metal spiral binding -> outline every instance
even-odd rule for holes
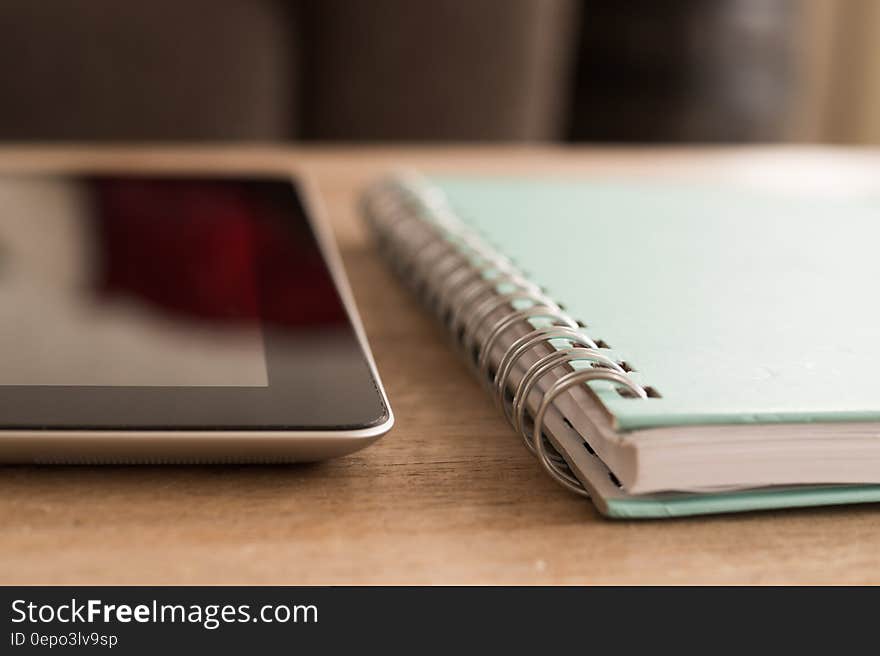
[[[543,423],[548,410],[556,398],[573,387],[593,381],[607,381],[628,387],[638,398],[647,398],[646,391],[627,376],[616,371],[593,369],[573,371],[559,378],[544,394],[535,416],[532,432],[532,449],[547,472],[564,487],[577,494],[584,496],[590,495],[577,478],[573,476],[567,466],[561,466],[558,461],[558,454],[547,450],[553,447],[548,445],[543,433]]]
[[[444,323],[512,426],[551,477],[575,494],[589,495],[543,432],[546,415],[554,400],[574,387],[602,380],[627,391],[632,398],[647,398],[649,393],[629,376],[625,368],[604,352],[579,324],[516,267],[513,262],[486,244],[478,234],[458,219],[441,192],[416,175],[404,173],[374,185],[363,198],[363,209],[384,256],[389,259],[395,272]],[[566,370],[542,395],[533,421],[527,422],[528,401],[547,375],[561,368]],[[501,356],[496,368],[492,371],[493,354],[505,334],[526,324],[533,329],[517,337]],[[540,356],[525,371],[510,394],[511,375],[528,352]],[[574,362],[590,362],[591,368],[571,370]]]

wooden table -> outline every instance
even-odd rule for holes
[[[494,583],[880,582],[880,507],[821,509],[682,520],[626,523],[603,520],[588,503],[565,492],[544,475],[449,348],[443,333],[394,280],[374,252],[353,203],[364,183],[390,168],[407,164],[437,170],[623,175],[694,175],[801,184],[830,179],[811,165],[829,163],[833,185],[870,184],[879,159],[874,153],[753,150],[670,151],[531,148],[319,148],[287,150],[256,146],[237,149],[166,150],[8,149],[0,151],[0,167],[52,164],[62,168],[82,158],[97,165],[221,168],[297,166],[316,178],[330,216],[374,353],[397,417],[397,427],[374,447],[338,461],[306,466],[118,467],[0,467],[0,583],[233,583],[237,584]]]

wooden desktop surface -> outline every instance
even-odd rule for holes
[[[235,149],[0,149],[0,168],[66,167],[83,160],[96,166],[193,167],[215,169],[295,167],[315,177],[338,241],[364,324],[397,418],[395,429],[374,446],[348,457],[322,464],[291,466],[129,467],[2,467],[0,476],[0,583],[285,584],[526,583],[687,583],[880,582],[880,508],[873,506],[776,512],[663,521],[613,522],[601,518],[589,503],[566,492],[545,476],[447,343],[444,333],[401,287],[378,258],[355,208],[357,194],[369,180],[392,168],[412,164],[428,170],[586,175],[641,175],[707,177],[792,186],[830,184],[836,189],[875,182],[878,158],[874,153],[754,150],[609,150],[537,148],[334,148],[283,149],[255,146]]]

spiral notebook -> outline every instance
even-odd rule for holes
[[[641,181],[423,177],[409,173],[378,182],[364,194],[363,208],[381,249],[401,278],[448,329],[453,340],[524,443],[548,474],[574,493],[590,497],[601,512],[612,517],[643,518],[880,501],[880,415],[880,195],[840,197],[779,193],[727,186]]]

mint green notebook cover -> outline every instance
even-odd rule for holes
[[[638,381],[655,389],[662,397],[640,400],[622,398],[613,389],[596,389],[620,431],[681,425],[790,422],[880,421],[880,195],[842,196],[785,193],[703,184],[608,180],[577,181],[503,178],[431,178],[444,190],[459,217],[482,234],[488,243],[509,257],[573,316],[587,324],[590,335],[607,343],[619,358],[633,365]],[[808,505],[880,501],[880,486],[843,486],[680,496],[656,502],[636,497],[609,505],[608,514],[623,516],[660,516]]]
[[[688,516],[768,510],[880,502],[880,486],[874,485],[848,486],[804,486],[756,489],[725,493],[703,494],[653,495],[646,497],[632,496],[597,500],[597,506],[607,516],[618,519],[644,519],[684,517]]]

